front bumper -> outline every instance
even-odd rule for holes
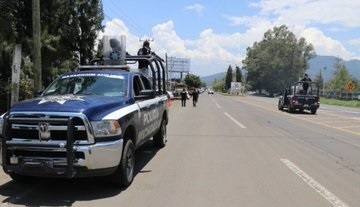
[[[74,145],[72,148],[72,154],[74,155],[70,163],[67,154],[69,150],[60,142],[28,142],[24,140],[16,140],[6,141],[6,153],[3,152],[4,148],[3,146],[1,147],[2,153],[1,159],[3,168],[6,173],[15,173],[23,175],[47,177],[66,177],[70,178],[75,177],[100,176],[110,174],[116,169],[120,162],[123,148],[123,138],[115,141],[101,142],[89,145]]]

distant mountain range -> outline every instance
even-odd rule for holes
[[[321,69],[325,80],[326,81],[330,80],[332,76],[335,71],[334,62],[335,64],[336,57],[332,56],[316,56],[316,57],[310,60],[309,61],[309,66],[310,66],[307,72],[310,76],[311,77],[315,77],[319,72]],[[343,61],[343,65],[344,64],[346,68],[352,76],[358,79],[360,79],[360,60],[350,60],[348,61]]]
[[[334,65],[336,58],[337,57],[331,56],[322,56],[318,55],[309,61],[309,68],[306,72],[313,80],[317,74],[322,70],[321,72],[325,80],[326,81],[330,80],[335,70]],[[344,64],[347,69],[352,76],[358,79],[360,79],[360,60],[351,60],[347,61],[343,61]],[[213,85],[214,80],[218,80],[225,77],[226,73],[226,71],[224,72],[215,74],[207,76],[201,77],[200,76],[201,81],[205,83],[209,86]]]

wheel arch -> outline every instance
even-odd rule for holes
[[[125,144],[126,142],[126,141],[130,139],[135,144],[137,139],[136,132],[136,128],[132,125],[130,125],[125,129],[123,137],[124,141]]]

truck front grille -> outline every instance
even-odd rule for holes
[[[56,114],[38,113],[28,114],[14,113],[9,115],[7,126],[8,124],[8,128],[7,137],[10,140],[14,139],[37,140],[52,141],[50,140],[59,141],[67,141],[68,125],[68,121],[72,116],[72,121],[74,128],[74,141],[90,141],[91,135],[89,132],[89,125],[87,119],[83,115],[77,114],[68,115]]]

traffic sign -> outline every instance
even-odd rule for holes
[[[348,91],[351,92],[355,89],[356,86],[355,85],[352,81],[350,81],[345,85],[347,86],[345,86]]]

